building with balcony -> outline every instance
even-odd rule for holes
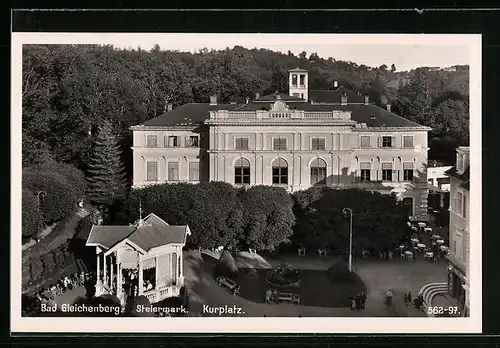
[[[132,224],[128,226],[93,226],[85,245],[96,248],[97,262],[97,273],[96,296],[107,294],[115,295],[124,307],[127,296],[146,296],[152,304],[169,297],[179,296],[180,290],[184,285],[183,264],[183,250],[187,236],[191,234],[189,226],[171,226],[154,214],[150,214],[146,218],[138,220],[136,224]]]
[[[456,165],[446,172],[450,179],[450,214],[449,237],[450,246],[447,258],[449,262],[448,271],[448,285],[450,295],[457,299],[462,313],[465,315],[469,312],[469,282],[468,278],[470,262],[469,257],[469,243],[470,239],[469,230],[469,173],[470,169],[469,160],[469,147],[459,147],[457,150],[457,156]]]
[[[192,103],[181,106],[133,128],[133,186],[138,187],[158,183],[225,181],[237,186],[262,185],[276,185],[293,192],[314,186],[325,185],[337,188],[357,187],[383,193],[394,193],[403,201],[414,220],[427,221],[427,134],[430,129],[410,121],[392,112],[389,105],[385,109],[370,103],[368,97],[348,89],[335,82],[331,90],[320,91],[308,89],[308,71],[303,69],[289,70],[289,94],[279,93],[257,97],[242,104],[219,104],[215,95],[211,97],[210,103]]]

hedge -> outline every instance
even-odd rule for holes
[[[43,218],[45,224],[49,224],[53,222],[59,221],[71,215],[76,209],[79,200],[75,194],[71,183],[62,175],[57,173],[38,170],[25,170],[23,173],[23,186],[35,193],[39,191],[44,191],[47,193],[40,202],[40,208]]]
[[[27,189],[23,189],[22,194],[22,236],[25,238],[35,237],[38,233],[40,228],[41,218],[39,214],[35,195],[32,191]]]

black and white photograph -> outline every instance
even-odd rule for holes
[[[143,332],[228,332],[276,330],[342,332],[378,331],[385,332],[477,332],[481,326],[481,182],[480,35],[189,34],[185,33],[101,34],[13,33],[13,42],[12,149],[12,322],[22,328],[29,323],[30,331],[56,330],[130,332],[130,317],[144,317],[131,326]],[[92,322],[78,320],[93,317]]]

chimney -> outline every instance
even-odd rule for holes
[[[346,93],[342,93],[344,94],[341,97],[341,105],[347,105],[347,101],[348,99]]]
[[[217,96],[215,95],[211,95],[210,98],[210,105],[217,105]]]
[[[172,103],[168,103],[167,106],[167,111],[172,111],[173,109],[173,104]]]
[[[248,104],[250,99],[249,97],[246,97],[246,104]]]
[[[255,99],[259,99],[260,97],[260,93],[258,92],[256,92]]]
[[[365,95],[364,98],[364,103],[365,105],[369,105],[369,96]]]
[[[333,82],[333,86],[336,90],[339,86],[339,84],[337,80],[334,80]]]
[[[388,112],[391,112],[391,104],[386,104],[386,108]]]

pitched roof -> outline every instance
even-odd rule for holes
[[[276,97],[279,96],[283,101],[296,102],[305,102],[305,100],[300,98],[296,97],[283,93],[272,93],[274,94],[270,94],[262,96],[254,100],[254,102],[260,102],[273,101],[280,100]]]
[[[468,166],[462,174],[458,174],[456,167],[456,165],[455,165],[445,172],[445,174],[456,178],[462,181],[461,185],[460,186],[468,190],[469,190],[470,182],[470,166]]]
[[[309,90],[309,99],[315,103],[341,104],[341,96],[345,94],[347,97],[347,103],[364,103],[364,96],[359,94],[356,92],[343,86],[339,86],[337,89],[327,90]]]
[[[153,248],[169,244],[185,244],[187,234],[190,234],[188,226],[171,226],[154,214],[149,214],[143,221],[142,225],[138,224],[126,226],[93,226],[86,244],[90,246],[98,245],[103,247],[109,249],[125,239],[129,240],[145,251],[148,251]]]
[[[366,105],[353,104],[341,105],[320,105],[312,104],[322,111],[335,110],[351,111],[351,119],[359,123],[366,123],[367,127],[422,127],[422,125],[416,123],[394,113],[390,112],[385,109],[372,104]]]
[[[293,68],[295,69],[290,69],[289,72],[308,72],[308,70],[299,68]]]
[[[178,107],[168,112],[141,124],[144,126],[192,126],[201,124],[208,116],[209,111],[222,110],[232,110],[238,106],[238,104],[223,104],[211,105],[207,103],[189,103]]]

